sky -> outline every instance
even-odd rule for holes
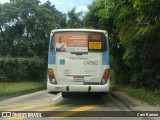
[[[81,12],[79,11],[86,12],[87,12],[88,9],[87,6],[88,5],[92,3],[92,0],[49,0],[51,3],[55,5],[56,9],[57,9],[63,13],[67,13],[69,11],[74,7],[76,7],[76,12]],[[11,1],[9,0],[0,0],[0,3],[5,3]],[[40,0],[41,3],[43,3],[47,1],[48,0]]]

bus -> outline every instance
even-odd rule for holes
[[[48,62],[47,85],[47,89],[49,93],[57,93],[61,92],[63,98],[67,98],[72,93],[85,92],[102,94],[100,93],[107,93],[109,92],[110,84],[110,74],[109,51],[109,46],[108,35],[107,31],[103,30],[89,29],[56,29],[51,31],[50,36],[48,56]]]

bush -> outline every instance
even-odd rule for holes
[[[9,81],[37,81],[41,81],[45,79],[47,66],[46,62],[42,59],[34,58],[13,58],[7,57],[9,58],[1,58],[0,61],[0,82]]]

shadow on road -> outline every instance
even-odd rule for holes
[[[56,104],[68,104],[83,105],[104,105],[108,103],[109,103],[110,99],[110,95],[101,95],[94,93],[96,94],[91,93],[93,94],[85,93],[73,93],[70,98],[64,98]]]

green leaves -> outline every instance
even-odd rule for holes
[[[18,56],[25,57],[30,57],[37,56],[37,55],[42,58],[47,58],[48,44],[50,32],[53,29],[58,28],[62,28],[66,27],[66,15],[63,14],[56,9],[54,5],[52,5],[48,0],[45,4],[40,4],[39,0],[17,0],[15,1],[10,3],[0,4],[0,47],[1,53],[0,51],[0,56],[3,56],[10,55],[14,57],[20,57]]]
[[[42,81],[46,76],[46,67],[47,65],[43,59],[35,58],[37,57],[31,58],[17,58],[5,57],[7,58],[0,59],[0,67],[1,65],[0,74],[0,82],[7,81],[13,81],[14,79],[14,83],[16,81],[26,81],[24,80],[31,81]]]
[[[72,10],[67,13],[68,17],[68,19],[67,24],[69,28],[82,28],[83,26],[82,20],[80,18],[82,14],[82,12],[80,12],[76,13],[76,9],[75,6]]]
[[[57,28],[62,28],[66,27],[66,15],[59,12],[48,0],[45,4],[40,4],[39,0],[17,0],[15,1],[10,3],[0,4],[0,58],[5,58],[7,59],[0,60],[0,82],[3,81],[10,81],[15,80],[13,81],[34,80],[41,80],[46,79],[46,72],[47,62],[49,37],[51,30]],[[10,56],[11,57],[7,58],[6,57],[6,56]]]
[[[141,86],[155,88],[159,86],[156,83],[160,84],[157,78],[157,72],[160,68],[159,64],[160,58],[160,49],[157,47],[160,46],[160,42],[158,42],[160,39],[159,31],[160,33],[160,24],[159,26],[160,18],[160,12],[159,8],[160,4],[160,1],[154,0],[98,0],[94,0],[92,4],[89,7],[89,11],[86,15],[84,21],[85,19],[86,26],[91,27],[91,26],[97,29],[103,29],[107,30],[111,39],[110,41],[111,51],[111,66],[115,69],[113,69],[115,74],[112,78],[116,83],[123,84],[128,84],[132,83],[138,86]],[[150,76],[148,71],[152,71]],[[155,79],[155,82],[152,81]]]

